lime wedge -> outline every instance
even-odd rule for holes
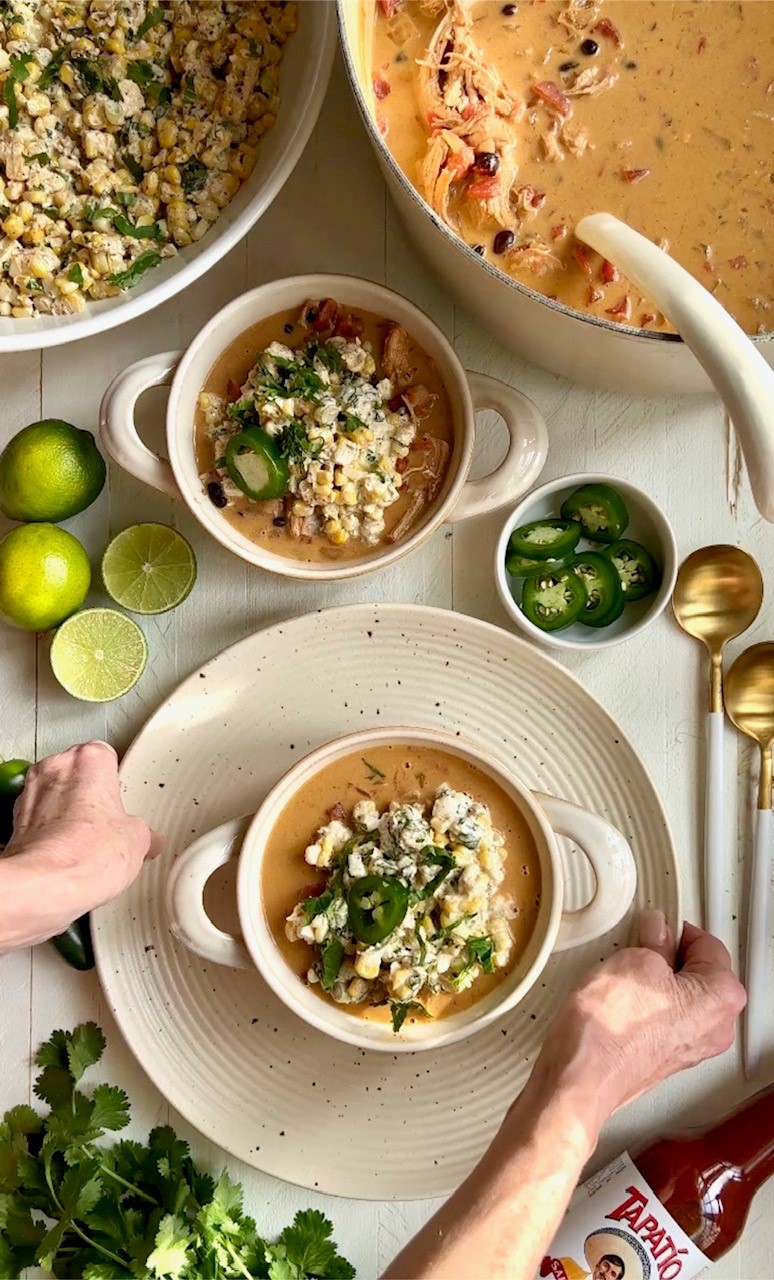
[[[53,639],[50,656],[53,673],[65,690],[78,699],[91,702],[106,702],[120,697],[132,688],[144,670],[147,659],[147,644],[142,631],[133,620],[111,608],[91,608],[73,615],[58,628]]]
[[[127,610],[143,615],[158,614],[176,607],[187,597],[196,579],[196,561],[192,548],[183,536],[168,526],[158,523],[141,523],[126,528],[112,539],[105,551],[101,566],[104,585],[113,600]]]

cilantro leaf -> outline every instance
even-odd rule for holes
[[[172,1280],[177,1280],[189,1266],[191,1259],[190,1252],[192,1241],[192,1235],[182,1219],[176,1216],[168,1214],[161,1219],[155,1239],[155,1248],[146,1261],[146,1267],[153,1277],[168,1277]]]
[[[82,268],[80,264],[76,263],[68,270],[68,280],[82,287],[84,283],[84,278]]]
[[[69,1218],[63,1215],[45,1235],[37,1251],[36,1261],[39,1266],[48,1271],[52,1270],[55,1256],[63,1242],[66,1233],[71,1224]]]
[[[206,182],[208,171],[205,165],[196,157],[192,157],[180,166],[181,178],[184,192],[189,194],[200,189]]]
[[[111,283],[123,288],[129,288],[135,285],[142,277],[146,271],[158,265],[161,261],[161,256],[154,250],[148,250],[141,254],[127,269],[112,274],[108,278]]]
[[[0,1131],[7,1129],[9,1135],[28,1135],[41,1133],[43,1126],[43,1120],[36,1111],[28,1105],[20,1104],[5,1113]]]
[[[390,1010],[392,1021],[392,1028],[395,1033],[398,1033],[402,1027],[409,1012],[415,1011],[422,1016],[429,1017],[431,1016],[425,1006],[419,1002],[414,1000],[406,1001],[389,1001]]]
[[[73,1080],[77,1082],[82,1076],[85,1070],[99,1061],[103,1055],[106,1043],[104,1035],[100,1028],[92,1022],[79,1025],[69,1037],[67,1051],[68,1063]]]
[[[492,938],[485,934],[484,936],[468,938],[466,944],[468,953],[471,963],[479,963],[484,973],[490,974],[494,972],[493,945]]]
[[[102,1190],[99,1174],[102,1165],[98,1158],[93,1158],[69,1169],[62,1180],[58,1193],[58,1198],[63,1208],[70,1217],[81,1217],[95,1207],[102,1195]]]
[[[326,991],[330,991],[338,975],[344,956],[344,946],[338,937],[329,934],[321,948],[321,967],[320,978],[322,987]]]
[[[58,1066],[51,1065],[46,1067],[36,1080],[34,1087],[34,1092],[39,1099],[49,1105],[53,1110],[70,1104],[73,1091],[73,1082],[68,1069]]]
[[[420,889],[412,890],[409,898],[414,902],[423,901],[433,896],[436,891],[456,866],[456,861],[454,857],[449,851],[433,845],[423,847],[420,854],[427,866],[439,866],[439,872],[424,886]]]
[[[115,1131],[124,1128],[129,1122],[129,1103],[128,1098],[124,1091],[116,1087],[105,1084],[100,1084],[95,1089],[92,1096],[93,1109],[91,1116],[91,1123],[94,1128]]]
[[[139,41],[150,30],[155,26],[164,21],[164,11],[159,7],[149,10],[137,30],[134,39]]]
[[[60,47],[53,55],[42,72],[37,82],[38,88],[45,90],[58,75],[61,67],[67,55],[67,51],[66,47]]]
[[[318,896],[312,896],[303,900],[301,904],[306,923],[310,923],[319,914],[323,914],[331,904],[333,900],[333,895],[330,891],[326,891]]]
[[[338,1258],[336,1247],[330,1238],[333,1230],[332,1223],[318,1210],[309,1209],[297,1212],[292,1225],[285,1228],[277,1242],[284,1250],[288,1261],[296,1266],[301,1274],[310,1274],[314,1276],[327,1277],[334,1274],[346,1280],[355,1275],[354,1269],[342,1259]],[[335,1262],[339,1264],[335,1272],[330,1271]],[[340,1268],[343,1262],[345,1269]]]

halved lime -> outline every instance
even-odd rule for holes
[[[177,606],[189,595],[196,578],[196,562],[193,550],[185,538],[169,526],[158,523],[143,523],[127,527],[112,539],[104,553],[101,566],[104,585],[112,599],[127,610],[143,615],[162,613]]]
[[[52,643],[50,657],[53,673],[65,690],[78,699],[91,702],[108,702],[121,696],[132,688],[144,670],[147,659],[147,644],[142,631],[133,620],[111,608],[90,608],[71,616],[57,630]]]

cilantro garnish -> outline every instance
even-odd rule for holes
[[[148,250],[140,255],[126,270],[115,273],[108,277],[110,282],[122,288],[130,288],[138,282],[146,271],[158,265],[161,261],[160,255],[154,250]]]
[[[80,287],[82,287],[84,283],[82,268],[77,262],[68,270],[68,280],[75,283]]]
[[[38,1052],[36,1062],[41,1070],[34,1093],[49,1109],[42,1116],[25,1104],[10,1109],[0,1123],[0,1275],[17,1278],[23,1268],[38,1266],[59,1276],[82,1276],[94,1280],[141,1277],[175,1280],[235,1280],[239,1277],[273,1277],[277,1280],[353,1280],[354,1268],[336,1252],[331,1223],[317,1210],[300,1211],[272,1245],[259,1236],[255,1222],[244,1213],[242,1188],[223,1173],[217,1182],[193,1162],[187,1145],[168,1127],[154,1128],[146,1143],[125,1140],[103,1145],[105,1135],[123,1129],[129,1121],[129,1102],[122,1089],[102,1083],[90,1095],[78,1087],[85,1072],[100,1060],[105,1046],[104,1034],[93,1022],[71,1032],[55,1031]]]
[[[338,416],[337,427],[347,433],[351,434],[360,429],[365,427],[365,423],[357,416],[347,411],[341,411]]]
[[[8,118],[9,128],[14,129],[18,123],[18,106],[14,85],[24,80],[29,73],[29,65],[32,60],[32,54],[22,54],[18,56],[11,56],[3,91],[3,97],[8,109]]]
[[[144,174],[144,170],[142,164],[130,154],[126,152],[122,154],[121,158],[125,166],[136,182],[142,181]]]
[[[467,938],[467,950],[471,963],[478,963],[484,972],[490,974],[494,972],[493,945],[491,937],[485,936]]]
[[[315,457],[320,453],[323,443],[321,439],[310,440],[302,423],[296,420],[291,420],[283,429],[275,441],[281,455],[288,461],[293,461],[302,464],[310,457]]]
[[[159,7],[149,10],[136,32],[134,39],[139,41],[150,30],[155,26],[164,21],[164,11]]]
[[[369,781],[383,781],[385,778],[385,773],[364,758],[362,758],[362,762],[365,766],[368,772]]]
[[[344,956],[344,946],[338,937],[329,934],[321,948],[321,963],[320,980],[324,991],[330,991],[338,975]]]
[[[392,1028],[395,1033],[399,1032],[409,1012],[415,1012],[422,1016],[427,1017],[431,1016],[425,1006],[419,1002],[414,1000],[407,1001],[388,1001],[392,1020]]]
[[[309,897],[303,900],[302,905],[306,923],[310,923],[318,915],[324,913],[331,904],[333,900],[333,895],[329,890],[320,895]]]
[[[181,179],[184,191],[189,194],[201,188],[205,183],[208,171],[205,165],[194,156],[180,166]]]
[[[67,51],[66,47],[62,47],[53,54],[38,80],[37,84],[40,89],[46,89],[57,75],[67,55]]]
[[[122,101],[122,96],[117,81],[106,72],[96,60],[80,57],[70,57],[69,61],[75,71],[83,95],[102,93],[115,101]]]
[[[456,861],[454,857],[449,851],[436,846],[428,845],[421,850],[421,855],[425,863],[430,866],[439,866],[439,871],[422,889],[412,891],[411,898],[414,902],[423,901],[432,896],[456,866]]]

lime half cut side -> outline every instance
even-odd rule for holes
[[[78,699],[91,702],[107,702],[122,696],[134,686],[145,668],[147,659],[147,644],[142,631],[133,620],[111,608],[91,608],[73,615],[60,626],[53,639],[50,656],[53,673],[64,689]]]
[[[183,536],[169,526],[158,523],[143,523],[130,526],[115,536],[106,548],[101,566],[104,585],[111,598],[125,609],[141,615],[159,614],[177,606],[189,595],[196,578],[196,560],[191,546]]]

